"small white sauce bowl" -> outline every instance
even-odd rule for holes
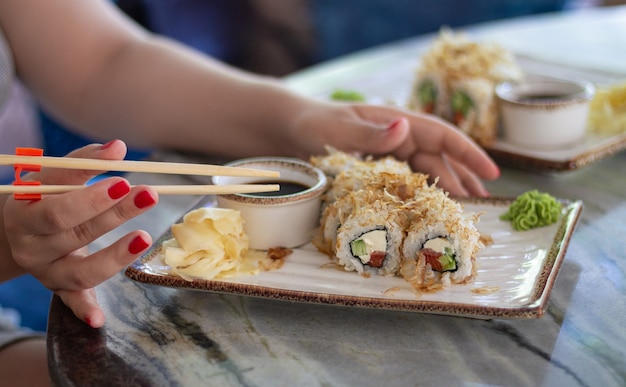
[[[297,183],[309,187],[294,193],[279,194],[275,192],[248,194],[235,194],[217,195],[217,203],[219,207],[239,210],[244,221],[244,229],[248,235],[251,249],[264,250],[274,247],[283,247],[292,248],[300,246],[310,241],[319,222],[321,203],[321,197],[327,187],[327,178],[321,170],[304,161],[292,158],[274,157],[257,157],[238,160],[225,165],[229,166],[276,171],[280,172],[280,178],[215,176],[212,179],[214,184],[221,185],[260,183],[268,184]]]
[[[524,80],[516,82],[505,82],[497,85],[495,91],[498,101],[502,127],[503,138],[506,142],[534,149],[555,149],[569,147],[581,141],[585,134],[590,101],[594,95],[595,89],[593,85],[586,81],[569,80],[540,76],[530,76]]]

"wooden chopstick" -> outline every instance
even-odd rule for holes
[[[271,171],[237,167],[216,165],[182,163],[115,160],[87,159],[63,157],[39,156],[28,156],[0,155],[0,165],[13,165],[18,164],[35,165],[39,165],[43,167],[73,169],[95,170],[102,171],[139,172],[171,174],[188,175],[218,176],[259,177],[279,177],[280,173],[276,171]]]
[[[281,187],[277,184],[242,184],[238,185],[152,185],[151,187],[156,190],[158,194],[167,195],[199,195],[222,194],[252,193],[278,191]],[[85,185],[35,185],[31,186],[21,185],[0,185],[0,194],[58,194],[85,188]]]

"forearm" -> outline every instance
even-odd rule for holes
[[[133,145],[149,145],[180,148],[233,156],[260,154],[271,154],[285,150],[276,148],[286,141],[284,128],[291,126],[291,122],[303,103],[302,98],[284,88],[278,80],[251,75],[225,66],[171,42],[159,39],[150,39],[135,43],[103,70],[107,72],[98,78],[104,81],[92,85],[82,102],[78,124],[92,133],[105,133],[110,136],[123,138]],[[122,88],[128,88],[124,93],[117,93]]]

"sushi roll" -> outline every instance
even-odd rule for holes
[[[348,271],[355,271],[363,276],[376,275],[393,276],[397,275],[401,263],[400,250],[404,234],[404,213],[398,210],[398,203],[394,201],[375,200],[377,201],[363,205],[354,205],[352,213],[342,222],[337,231],[335,254],[336,262]],[[358,194],[354,199],[358,203]]]
[[[330,183],[339,174],[343,171],[350,169],[362,163],[364,161],[355,155],[342,152],[332,147],[328,146],[326,148],[327,155],[313,156],[310,159],[310,163],[324,172],[329,179]]]
[[[370,158],[361,159],[333,149],[329,149],[330,153],[324,157],[315,157],[311,159],[311,163],[322,170],[331,181],[329,188],[322,197],[322,215],[326,207],[348,193],[365,188],[372,189],[372,184],[378,182],[380,174],[399,175],[409,175],[413,174],[409,165],[405,162],[399,161],[391,157],[387,157],[375,160]]]
[[[416,194],[428,186],[428,176],[420,173],[395,173],[387,172],[373,173],[360,173],[357,178],[351,175],[353,171],[347,171],[337,177],[335,187],[331,188],[329,194],[333,199],[323,208],[317,235],[313,240],[313,244],[322,252],[328,255],[332,255],[336,244],[337,230],[353,210],[355,206],[380,200],[392,203],[400,203],[405,200],[413,198]],[[349,179],[349,183],[343,179]]]
[[[444,28],[428,50],[421,58],[416,72],[412,90],[407,105],[409,109],[436,115],[456,125],[483,147],[492,145],[497,137],[498,113],[494,95],[495,85],[504,81],[514,81],[522,78],[523,73],[511,53],[496,43],[472,41],[467,35]]]
[[[451,120],[459,129],[475,140],[481,145],[486,146],[492,145],[497,136],[498,114],[498,108],[494,93],[494,86],[492,82],[487,79],[481,78],[473,78],[457,80],[451,83],[451,95],[449,103],[450,104]]]
[[[412,196],[414,191],[419,189],[427,184],[428,175],[410,172],[410,169],[398,168],[394,167],[387,169],[374,169],[352,170],[346,171],[337,176],[331,188],[327,191],[325,199],[327,203],[332,203],[348,193],[366,188],[370,191],[386,191],[392,195],[401,197]]]
[[[347,218],[352,211],[352,202],[345,199],[340,199],[323,208],[319,226],[316,234],[312,240],[313,245],[321,252],[332,258],[335,254],[335,250],[337,235],[337,231],[342,222]]]
[[[424,69],[420,69],[417,73],[412,92],[410,97],[409,104],[410,109],[426,113],[433,114],[446,119],[450,116],[449,98],[449,93],[445,74],[436,70],[432,71]]]
[[[475,257],[479,250],[483,247],[479,233],[475,226],[478,216],[465,214],[461,205],[457,202],[451,199],[442,191],[431,189],[411,203],[406,203],[405,208],[411,215],[404,240],[401,249],[402,258],[400,274],[411,286],[415,290],[419,292],[427,292],[439,290],[451,284],[462,284],[470,282],[476,275]]]
[[[363,276],[379,275],[403,277],[417,293],[442,289],[450,284],[460,284],[470,282],[476,275],[475,257],[482,245],[478,231],[475,227],[478,217],[464,212],[461,204],[450,198],[446,192],[434,184],[428,184],[428,175],[411,172],[407,164],[390,158],[376,160],[347,158],[339,152],[329,156],[333,161],[323,157],[316,160],[321,165],[331,166],[335,172],[332,186],[327,194],[321,215],[318,231],[312,242],[317,249],[346,270],[355,272]],[[348,167],[343,170],[337,160],[348,161]]]

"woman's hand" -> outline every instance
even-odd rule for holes
[[[57,195],[47,195],[38,201],[16,201],[11,198],[6,201],[3,210],[5,233],[11,249],[13,259],[18,266],[38,279],[44,285],[55,292],[76,315],[93,327],[101,327],[104,322],[104,315],[96,300],[94,287],[117,273],[134,260],[152,244],[151,236],[144,231],[136,230],[124,236],[108,247],[90,254],[86,246],[102,235],[154,206],[158,201],[158,195],[150,187],[144,186],[131,187],[127,181],[120,177],[110,177],[80,190]],[[83,184],[96,173],[92,171],[49,169],[44,168],[40,173],[29,175],[27,179],[38,180],[45,184]],[[67,155],[74,157],[118,160],[124,158],[127,149],[122,141],[113,141],[104,145],[89,145]]]
[[[475,143],[454,126],[432,115],[414,113],[390,107],[347,103],[332,104],[322,102],[315,108],[304,111],[292,127],[296,129],[289,137],[294,139],[294,149],[303,149],[314,154],[324,152],[324,145],[330,145],[343,151],[380,156],[390,154],[401,160],[407,161],[414,170],[428,174],[433,179],[439,177],[438,185],[455,196],[489,196],[480,179],[491,180],[499,178],[499,169],[487,154]]]

